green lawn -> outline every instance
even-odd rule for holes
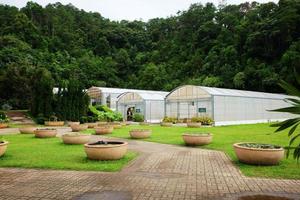
[[[209,132],[213,134],[213,142],[206,146],[198,147],[201,148],[205,148],[219,150],[226,152],[234,162],[246,176],[253,176],[262,177],[277,178],[300,179],[300,162],[298,165],[296,161],[292,159],[291,155],[289,159],[285,159],[277,166],[256,166],[246,165],[238,162],[231,145],[236,142],[251,142],[268,143],[286,146],[289,139],[286,132],[278,133],[273,133],[276,128],[269,127],[269,124],[255,124],[253,125],[239,125],[233,126],[211,127],[196,128],[176,127],[145,126],[128,126],[121,129],[116,129],[110,136],[124,138],[129,138],[128,130],[136,128],[141,128],[152,129],[153,131],[151,138],[145,139],[147,141],[170,144],[184,145],[181,135],[185,132]]]
[[[36,138],[32,135],[7,135],[2,137],[2,139],[9,141],[9,145],[7,151],[4,156],[0,157],[0,167],[12,167],[53,169],[70,170],[104,171],[118,171],[130,161],[136,157],[138,153],[132,152],[128,152],[124,158],[120,160],[114,161],[97,161],[87,160],[83,145],[66,145],[62,143],[60,138],[54,138],[42,139]]]

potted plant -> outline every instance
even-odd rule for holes
[[[114,128],[112,125],[105,125],[101,126],[95,127],[95,131],[96,135],[111,134],[113,132]]]
[[[164,127],[169,127],[173,126],[174,120],[175,119],[166,116],[165,118],[164,116],[164,118],[160,125]]]
[[[56,129],[48,128],[40,128],[42,129],[37,129],[34,131],[35,137],[40,138],[45,138],[56,137],[57,133],[57,130]]]
[[[191,120],[191,122],[187,122],[187,127],[192,128],[197,128],[201,127],[202,123],[201,122],[201,118],[199,117],[193,117]]]
[[[8,124],[9,120],[7,116],[4,112],[0,112],[0,128],[7,128],[8,126]]]
[[[151,130],[147,129],[132,129],[134,130],[130,130],[129,133],[131,137],[131,138],[138,139],[142,139],[150,137],[150,136],[152,132]]]
[[[27,127],[23,127],[19,128],[20,133],[23,134],[34,134],[34,132],[37,128],[38,127],[29,126],[25,126]]]
[[[88,116],[87,118],[88,122],[86,123],[88,126],[88,128],[93,128],[97,126],[98,124],[99,123],[95,121],[97,121],[97,118],[93,116]]]
[[[53,116],[50,116],[49,121],[45,121],[45,125],[48,126],[64,126],[64,121],[58,121],[58,119],[55,115],[51,115]]]
[[[3,140],[0,140],[0,157],[5,154],[8,144],[8,142]]]
[[[63,134],[62,136],[62,140],[64,144],[83,144],[88,143],[88,142],[90,139],[90,135],[86,134],[82,134],[75,132],[69,132],[71,133]]]
[[[89,143],[84,145],[84,148],[88,158],[94,160],[117,160],[123,158],[127,151],[128,142],[112,141],[97,141],[99,142]]]
[[[208,133],[186,133],[182,135],[182,137],[186,145],[196,146],[201,145],[205,145],[211,143],[212,139],[212,134]]]
[[[120,122],[109,122],[111,123],[107,123],[112,126],[113,126],[114,129],[118,129],[122,128],[122,126]]]
[[[281,147],[276,145],[247,142],[242,142],[244,143],[236,143],[233,145],[234,149],[239,161],[243,163],[249,164],[260,165],[275,165],[279,163],[282,159],[284,156],[284,149]]]
[[[88,129],[88,125],[86,124],[73,124],[70,126],[73,132],[78,132]]]
[[[68,121],[67,123],[69,124],[67,125],[71,127],[71,125],[79,125],[81,123],[78,121]]]

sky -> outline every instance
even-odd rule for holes
[[[50,3],[61,2],[62,4],[66,4],[71,3],[77,8],[82,9],[86,11],[99,12],[103,17],[118,21],[123,20],[140,20],[147,21],[153,18],[160,17],[164,18],[169,16],[174,15],[179,11],[187,10],[192,3],[200,3],[204,4],[208,2],[212,2],[217,6],[221,0],[31,0],[43,6],[44,6]],[[24,7],[26,4],[27,0],[0,0],[0,4],[6,4],[15,6],[19,8]],[[239,4],[244,2],[247,0],[226,0],[226,4]],[[255,0],[260,3],[264,3],[272,1],[277,3],[279,0]]]

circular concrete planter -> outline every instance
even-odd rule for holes
[[[45,121],[45,125],[48,126],[64,126],[64,121]]]
[[[173,125],[173,123],[171,122],[161,122],[160,126],[161,125],[163,127],[172,127]]]
[[[135,130],[130,130],[129,133],[131,137],[131,138],[138,139],[142,139],[150,137],[150,136],[152,132],[151,130],[145,129],[133,129]]]
[[[19,128],[20,133],[23,134],[34,134],[34,131],[37,130],[37,127],[21,127],[23,128]]]
[[[103,126],[95,127],[95,131],[96,135],[98,135],[111,134],[113,131],[114,127],[110,125],[107,125]]]
[[[113,126],[114,129],[118,129],[122,128],[122,126],[120,122],[112,122],[108,124],[112,126]]]
[[[84,123],[89,126],[87,127],[89,128],[93,128],[97,126],[98,126],[98,122],[91,122],[89,123]]]
[[[0,157],[5,154],[8,144],[8,142],[6,141],[0,141]]]
[[[9,125],[6,123],[0,123],[0,129],[3,128],[8,128]]]
[[[106,142],[102,141],[98,141],[100,142],[93,143],[89,143],[84,145],[85,151],[87,155],[88,158],[94,160],[117,160],[123,158],[127,151],[128,142],[108,141]]]
[[[256,144],[254,143],[235,143],[233,146],[236,154],[240,162],[248,164],[259,165],[275,165],[277,164],[283,159],[284,155],[284,150],[282,147],[278,146],[274,146],[271,148],[259,148],[247,147],[247,145],[252,144]],[[264,145],[266,144],[261,144]]]
[[[186,145],[196,146],[199,145],[205,145],[211,143],[212,139],[212,134],[206,133],[186,133],[182,135],[184,141]]]
[[[96,126],[101,126],[108,125],[108,122],[96,122],[99,124]]]
[[[85,130],[89,127],[88,126],[87,124],[82,124],[76,125],[78,124],[75,124],[71,125],[71,128],[73,132],[77,132]]]
[[[75,122],[69,121],[68,124],[71,128],[72,125],[79,125],[81,123],[79,122]]]
[[[70,133],[69,133],[62,135],[62,139],[64,144],[85,144],[89,142],[90,136],[91,135],[76,133],[77,132],[72,132]]]
[[[187,127],[192,128],[200,128],[202,124],[199,122],[188,122],[187,125]]]
[[[56,137],[57,133],[57,130],[55,129],[37,129],[34,131],[35,137],[40,138],[47,138]]]

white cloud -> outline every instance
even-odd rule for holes
[[[187,10],[192,3],[200,3],[204,4],[208,2],[212,2],[217,6],[220,0],[32,0],[44,6],[50,3],[54,3],[58,1],[64,4],[71,3],[78,8],[87,11],[99,12],[103,16],[110,19],[115,20],[123,20],[121,19],[130,20],[141,19],[146,22],[149,19],[159,17],[166,17],[172,15],[176,15],[177,11],[181,10]],[[20,8],[25,6],[27,1],[25,0],[0,0],[0,3],[4,4],[13,5]],[[246,0],[227,0],[227,4],[238,4],[244,2]],[[263,3],[271,1],[278,2],[278,0],[255,0],[258,2]]]

